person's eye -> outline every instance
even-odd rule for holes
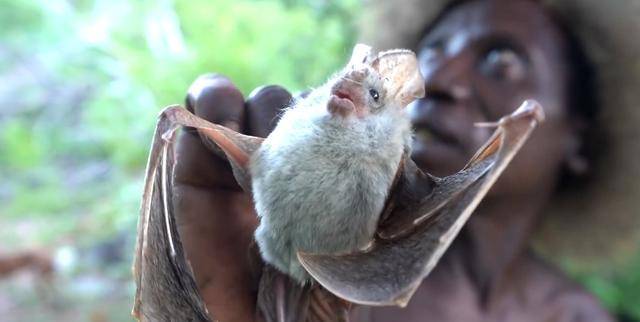
[[[446,42],[444,38],[437,38],[437,39],[426,41],[421,48],[420,53],[421,58],[425,58],[429,59],[441,55],[445,50]]]
[[[499,47],[495,47],[487,51],[480,60],[480,71],[485,75],[494,79],[502,81],[516,81],[520,80],[525,76],[527,65],[526,59],[519,54],[519,52],[512,48],[507,46],[501,46]]]

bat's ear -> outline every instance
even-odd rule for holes
[[[424,97],[425,93],[424,80],[420,72],[418,62],[415,53],[409,50],[401,49],[396,49],[388,51],[382,52],[371,63],[372,67],[385,79],[385,84],[387,95],[390,95],[404,107],[415,99]]]

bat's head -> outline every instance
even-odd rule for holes
[[[415,54],[408,50],[399,49],[382,52],[377,55],[373,55],[369,46],[359,44],[354,47],[352,56],[345,69],[338,74],[331,86],[329,102],[327,107],[331,114],[345,117],[351,115],[362,117],[373,114],[377,114],[386,109],[401,109],[413,100],[424,96],[424,81],[418,67],[418,63]]]

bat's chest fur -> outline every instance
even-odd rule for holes
[[[366,247],[371,240],[402,156],[410,141],[410,122],[402,114],[370,116],[367,120],[336,120],[322,114],[306,113],[302,110],[289,110],[283,117],[278,126],[263,144],[252,160],[253,193],[257,211],[261,221],[255,235],[264,259],[300,281],[307,279],[307,275],[296,259],[296,251],[315,253],[343,253]]]

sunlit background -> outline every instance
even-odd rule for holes
[[[246,94],[259,85],[276,83],[295,91],[319,84],[345,61],[356,38],[356,19],[360,1],[284,0],[258,1],[221,0],[159,1],[86,0],[0,0],[0,257],[24,254],[32,264],[30,268],[0,277],[0,321],[131,321],[130,310],[134,288],[130,270],[144,166],[156,115],[163,106],[182,102],[188,85],[201,73],[216,72],[229,76]],[[579,280],[600,297],[607,307],[627,321],[640,321],[640,258],[633,265],[595,274],[575,274]]]

